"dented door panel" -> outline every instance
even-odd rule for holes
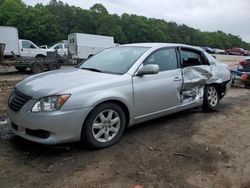
[[[208,60],[205,55],[200,51],[192,49],[183,48],[180,52],[181,56],[183,82],[183,85],[181,91],[181,106],[189,105],[193,103],[201,102],[203,100],[204,90],[207,83],[213,78],[214,78],[213,73],[211,69],[210,64]]]
[[[192,103],[199,102],[203,99],[204,91],[205,86],[210,79],[212,78],[212,74],[209,66],[207,65],[202,65],[200,66],[192,66],[186,67],[182,69],[183,80],[183,84],[181,92],[181,105],[188,105]]]

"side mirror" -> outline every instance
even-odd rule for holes
[[[149,74],[158,74],[159,72],[159,66],[155,64],[149,64],[147,65],[142,67],[137,71],[136,76],[141,76]]]

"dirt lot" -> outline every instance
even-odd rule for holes
[[[131,127],[126,132],[121,141],[116,145],[106,149],[95,151],[85,150],[75,143],[50,147],[29,142],[12,135],[7,126],[0,123],[0,187],[53,187],[57,188],[76,187],[133,187],[140,184],[144,187],[219,187],[250,187],[250,128],[249,124],[250,104],[250,90],[240,87],[233,87],[226,97],[221,101],[219,112],[213,113],[205,113],[198,109],[190,110]],[[13,73],[12,75],[3,73],[0,77],[0,117],[6,116],[6,102],[8,94],[18,80],[28,76]],[[237,64],[239,57],[218,56],[223,60],[228,61],[230,65]]]

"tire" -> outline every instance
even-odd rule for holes
[[[50,63],[49,65],[49,69],[50,71],[60,69],[61,67],[60,63]]]
[[[19,72],[25,72],[27,68],[26,66],[15,66],[16,70]]]
[[[43,64],[39,63],[33,63],[31,67],[31,69],[32,73],[36,74],[40,73],[44,71],[44,67]]]
[[[203,109],[206,111],[216,111],[218,110],[219,102],[220,98],[218,90],[214,85],[207,85],[205,88],[204,92]]]
[[[90,113],[85,122],[83,126],[81,136],[81,140],[82,144],[89,148],[96,149],[108,147],[116,143],[120,140],[125,128],[126,122],[125,114],[122,108],[119,106],[113,103],[103,103],[98,106]],[[95,128],[94,124],[96,124]]]
[[[47,57],[41,54],[38,54],[38,56],[37,54],[35,58],[45,58]]]

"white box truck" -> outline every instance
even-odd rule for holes
[[[14,27],[0,26],[0,43],[6,44],[5,45],[4,56],[12,56],[12,51],[15,55],[20,56],[19,42],[18,39],[19,39],[18,32],[17,28]]]
[[[15,67],[18,71],[22,72],[26,71],[27,68],[30,68],[33,73],[39,73],[44,71],[45,70],[51,70],[60,69],[61,67],[62,58],[58,57],[56,53],[54,54],[50,54],[54,56],[49,58],[47,55],[47,50],[39,47],[31,41],[23,39],[19,39],[18,34],[18,30],[14,27],[0,26],[0,43],[6,44],[5,45],[5,49],[3,54],[5,59],[5,60],[9,57],[13,57],[15,58],[10,58],[5,62],[4,60],[0,62],[2,65],[15,66]]]
[[[77,33],[73,33],[68,36],[69,54],[72,55],[72,59],[77,60],[82,60],[86,59],[103,50],[107,48],[113,47],[115,46],[114,39],[113,37],[109,36],[95,35],[91,34]]]
[[[13,52],[16,56],[25,57],[30,57],[35,58],[35,57],[39,58],[43,58],[47,56],[47,51],[44,49],[38,47],[37,45],[30,41],[29,40],[19,39],[18,32],[17,28],[13,27],[4,26],[0,26],[0,43],[4,43],[5,44],[4,57],[13,56]]]

